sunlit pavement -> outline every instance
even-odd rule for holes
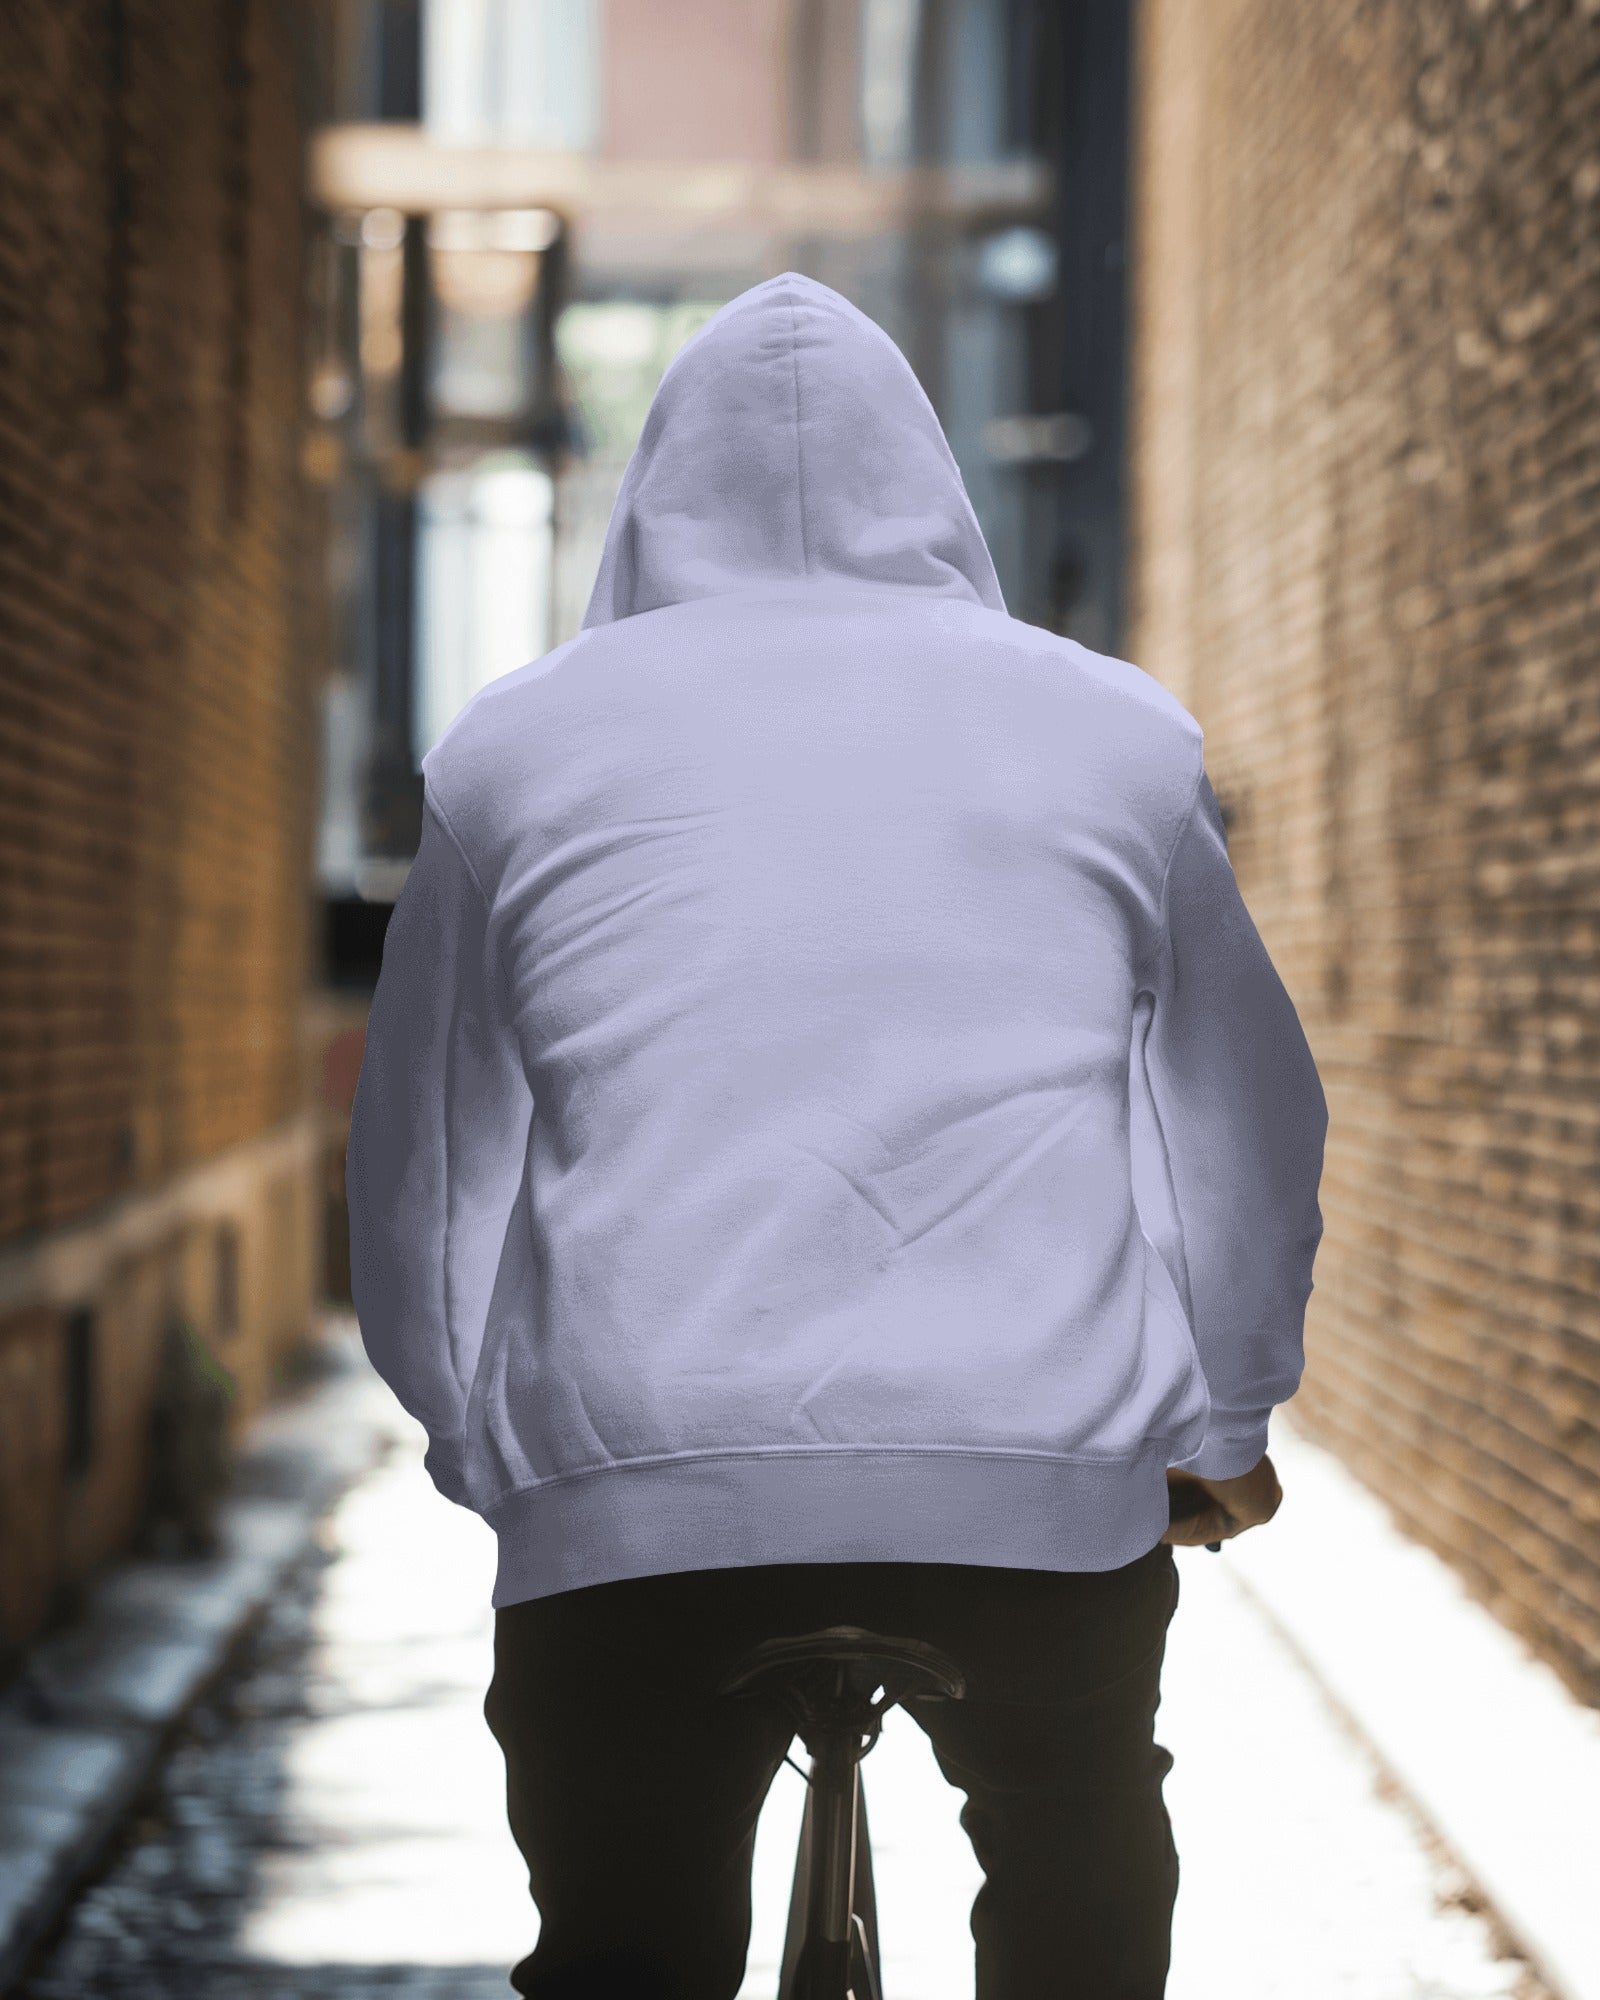
[[[518,1856],[503,1826],[500,1759],[480,1714],[490,1664],[492,1543],[481,1523],[433,1495],[414,1433],[396,1416],[393,1450],[331,1516],[324,1553],[277,1608],[230,1681],[200,1710],[171,1759],[162,1792],[105,1879],[82,1899],[60,1945],[26,1990],[32,1999],[200,2000],[360,2000],[381,1994],[472,2000],[509,1994],[504,1972],[537,1934]],[[1519,1960],[1497,1957],[1492,1929],[1398,1803],[1382,1795],[1375,1768],[1228,1573],[1228,1557],[1182,1552],[1183,1602],[1172,1634],[1160,1733],[1176,1758],[1167,1789],[1183,1865],[1170,2000],[1476,2000],[1540,1994]],[[896,1712],[866,1765],[888,2000],[958,2000],[974,1990],[968,1910],[979,1878],[949,1789],[915,1725]],[[801,1779],[782,1769],[757,1837],[755,1924],[743,2000],[773,1995],[800,1811]]]

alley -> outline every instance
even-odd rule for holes
[[[0,520],[0,2000],[502,1995],[537,1931],[481,1710],[493,1633],[489,1530],[430,1491],[417,1437],[364,1372],[359,1426],[308,1411],[330,1314],[352,1340],[355,1297],[401,1368],[479,1382],[506,1239],[480,1196],[528,1163],[552,1353],[617,1340],[638,1393],[529,1404],[530,1464],[567,1464],[571,1438],[722,1436],[684,1385],[731,1379],[740,1281],[786,1346],[837,1333],[886,1270],[835,1262],[842,1244],[910,1247],[931,1288],[881,1372],[863,1333],[804,1376],[805,1441],[937,1444],[952,1472],[903,1518],[970,1521],[962,1454],[1079,1443],[1090,1407],[1132,1445],[1153,1361],[1110,1375],[1095,1308],[1012,1324],[1077,1259],[1135,1248],[1118,1176],[1153,1194],[1221,1439],[1272,1390],[1283,1516],[1217,1555],[1185,1550],[1160,1723],[1181,1860],[1172,2000],[1600,2000],[1600,681],[1600,0],[672,0],[12,0],[0,9]],[[926,1743],[895,1715],[866,1770],[891,2000],[970,1994],[975,1863]],[[763,1819],[746,2000],[772,1994],[803,1790],[783,1768]],[[786,319],[738,365],[719,314],[785,273]],[[1053,1534],[1091,1517],[1008,1501],[1006,1559],[1067,1560]],[[1074,1051],[1134,964],[1157,1004]],[[784,1518],[690,1505],[633,1515],[641,1531]],[[1327,1110],[1310,1247],[1312,1097],[1288,998]],[[996,1317],[1035,1392],[974,1361]],[[867,334],[861,368],[824,366],[829,325]],[[1156,1129],[1135,1170],[1136,1040]],[[688,382],[709,421],[660,446]],[[740,1450],[784,1441],[785,1414],[762,1405]]]
[[[490,1651],[491,1543],[479,1521],[436,1500],[421,1468],[419,1442],[373,1382],[373,1406],[389,1442],[384,1458],[335,1508],[317,1550],[273,1608],[231,1675],[191,1718],[154,1797],[103,1880],[82,1897],[64,1935],[24,1991],[32,2000],[351,2000],[377,1994],[479,2000],[506,1993],[505,1970],[535,1935],[517,1858],[500,1820],[498,1756],[479,1716]],[[1170,2000],[1539,2000],[1542,1991],[1517,1959],[1503,1958],[1467,1887],[1439,1857],[1229,1573],[1227,1558],[1182,1554],[1183,1600],[1171,1643],[1161,1733],[1177,1760],[1167,1790],[1184,1862]],[[973,1991],[967,1912],[979,1878],[949,1790],[914,1726],[893,1715],[866,1769],[878,1870],[886,1990],[892,2000],[957,2000]],[[774,1787],[757,1841],[755,1926],[742,2000],[773,1994],[802,1787],[786,1767]]]

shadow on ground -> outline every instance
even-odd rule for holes
[[[316,1554],[304,1562],[244,1644],[223,1681],[191,1712],[152,1788],[97,1879],[78,1899],[64,1927],[17,1990],[22,2000],[248,2000],[509,2000],[506,1965],[332,1964],[272,1964],[240,1951],[238,1939],[265,1859],[306,1847],[294,1826],[285,1767],[291,1735],[306,1724],[338,1713],[341,1691],[315,1668],[314,1609],[329,1556]]]

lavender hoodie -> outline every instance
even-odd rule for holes
[[[1009,618],[957,468],[909,365],[879,328],[827,288],[789,273],[736,298],[680,353],[663,380],[618,497],[584,628],[575,640],[484,688],[427,756],[421,845],[390,924],[352,1119],[347,1170],[354,1298],[369,1356],[431,1438],[426,1464],[442,1493],[480,1512],[498,1533],[497,1606],[624,1576],[783,1561],[910,1560],[1094,1571],[1132,1561],[1165,1530],[1167,1467],[1238,1475],[1265,1449],[1269,1412],[1296,1390],[1319,1218],[1325,1099],[1295,1011],[1238,893],[1194,718],[1144,672]]]

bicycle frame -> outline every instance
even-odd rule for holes
[[[881,2000],[875,1894],[858,1745],[840,1729],[820,1738],[811,1760],[777,2000]]]
[[[788,1713],[812,1757],[777,2000],[881,2000],[876,1908],[860,1761],[876,1741],[886,1709],[905,1698],[956,1699],[965,1693],[965,1678],[957,1666],[923,1641],[888,1637],[846,1625],[760,1644],[724,1680],[721,1693],[772,1698]]]

